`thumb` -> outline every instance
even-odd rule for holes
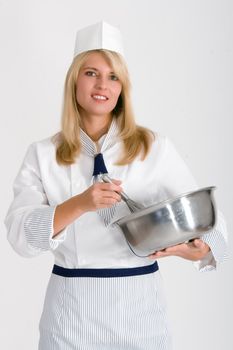
[[[202,248],[204,246],[204,242],[200,239],[195,239],[194,242],[195,247],[198,248]]]
[[[123,182],[121,180],[111,179],[112,182],[117,185],[119,185]]]

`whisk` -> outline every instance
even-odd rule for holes
[[[124,192],[120,192],[122,193],[118,193],[121,197],[122,199],[127,205],[131,213],[132,213],[136,212],[145,208],[144,206],[136,202],[129,198],[129,196]],[[106,174],[100,174],[99,176],[102,181],[106,183],[113,183],[113,182],[110,177]]]

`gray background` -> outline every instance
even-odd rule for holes
[[[6,239],[6,232],[3,222],[7,209],[12,199],[12,184],[24,156],[27,147],[31,142],[42,139],[56,132],[59,128],[63,86],[66,72],[72,60],[76,30],[84,26],[97,22],[102,19],[120,28],[124,37],[125,49],[133,86],[132,96],[138,123],[148,126],[170,137],[189,166],[200,186],[217,185],[216,197],[219,208],[225,213],[230,237],[233,225],[231,208],[232,198],[232,158],[233,140],[232,136],[233,88],[233,37],[233,3],[229,0],[161,0],[121,1],[37,0],[0,0],[0,33],[1,53],[0,57],[1,129],[0,145],[1,149],[1,190],[0,213],[1,217],[0,254],[1,295],[0,300],[0,347],[5,350],[31,350],[37,348],[39,319],[42,309],[44,296],[53,261],[52,255],[48,253],[33,259],[20,258],[11,248]],[[175,350],[233,349],[232,326],[232,243],[230,239],[228,261],[215,272],[199,274],[190,262],[174,257],[161,260],[160,264],[163,275],[173,330]]]

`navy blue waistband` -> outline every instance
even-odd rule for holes
[[[155,272],[159,269],[157,262],[156,260],[153,264],[145,266],[129,268],[100,268],[102,269],[96,268],[67,268],[61,267],[57,265],[54,265],[52,272],[54,274],[65,277],[103,277],[101,278],[107,277],[105,278],[114,277],[122,277],[140,275],[149,274]]]

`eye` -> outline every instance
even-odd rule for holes
[[[92,71],[87,71],[86,70],[85,75],[90,76],[96,76],[96,72]]]
[[[115,81],[119,80],[117,76],[113,74],[111,76],[110,74],[110,79],[114,81]]]

